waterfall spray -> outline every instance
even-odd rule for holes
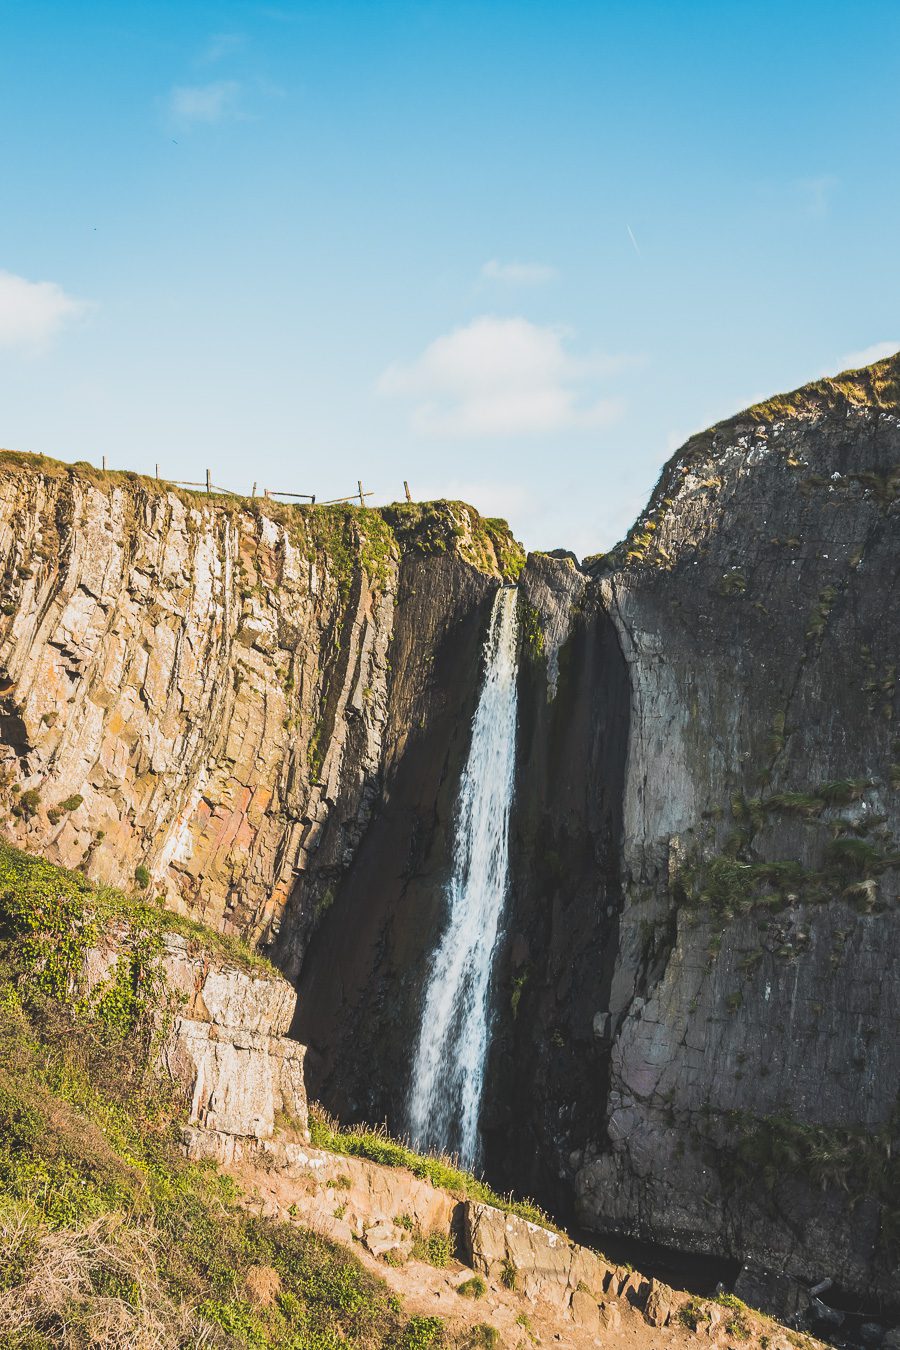
[[[516,624],[517,592],[512,588],[501,588],[496,595],[484,650],[485,676],[473,722],[471,747],[459,789],[446,926],[431,960],[409,1095],[409,1126],[417,1147],[458,1153],[464,1166],[476,1164],[479,1150],[478,1124],[488,1046],[490,977],[508,885],[508,825],[513,792],[517,701]]]

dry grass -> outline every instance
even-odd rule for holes
[[[148,1231],[129,1226],[120,1214],[105,1215],[77,1229],[41,1230],[33,1213],[25,1205],[7,1204],[0,1211],[0,1271],[24,1270],[25,1279],[0,1292],[0,1339],[5,1347],[35,1343],[35,1333],[62,1350],[90,1350],[97,1346],[112,1350],[177,1350],[185,1346],[223,1346],[221,1333],[198,1316],[187,1304],[174,1302],[162,1287]]]

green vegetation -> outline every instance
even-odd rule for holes
[[[822,819],[824,813],[860,800],[874,784],[870,779],[846,779],[830,781],[801,790],[782,791],[765,797],[747,798],[736,794],[729,805],[738,829],[726,840],[721,853],[705,854],[699,846],[683,864],[674,884],[676,898],[688,907],[703,908],[725,920],[757,907],[777,910],[793,903],[820,903],[841,896],[865,912],[872,912],[876,904],[877,878],[886,871],[900,867],[900,850],[884,827],[885,816],[870,812],[853,819],[831,816]],[[830,836],[822,845],[820,866],[808,868],[794,858],[760,862],[748,854],[755,835],[767,826],[772,815],[789,815],[828,831]],[[722,819],[722,811],[708,812],[707,818]]]
[[[399,1346],[441,1345],[441,1337],[418,1318],[406,1323],[383,1283],[366,1273],[350,1253],[302,1228],[261,1218],[243,1207],[236,1186],[210,1166],[185,1163],[178,1148],[177,1124],[181,1108],[150,1075],[140,1038],[114,1036],[101,1018],[86,1015],[47,994],[21,968],[17,943],[4,931],[0,954],[0,1339],[10,1350],[107,1345],[177,1347],[252,1347],[256,1350],[396,1350]]]
[[[40,791],[36,788],[31,788],[19,794],[16,801],[12,807],[12,814],[18,817],[28,819],[35,815],[40,805]]]
[[[444,1324],[439,1317],[419,1316],[410,1320],[397,1344],[399,1350],[432,1350],[445,1345],[446,1341]]]
[[[276,974],[270,963],[238,939],[214,932],[199,923],[127,895],[111,887],[93,887],[82,874],[70,871],[0,842],[0,940],[15,939],[17,951],[29,978],[46,995],[64,1001],[78,1002],[77,984],[86,951],[112,924],[125,922],[128,932],[124,945],[134,952],[146,951],[168,931],[177,933],[236,967],[264,975]]]
[[[691,1298],[677,1310],[679,1319],[684,1326],[693,1332],[698,1332],[709,1320],[709,1310],[703,1301],[697,1298]]]
[[[829,586],[822,591],[813,609],[809,619],[805,635],[807,640],[816,641],[823,636],[828,619],[838,594],[837,589],[833,586]]]
[[[831,1127],[801,1123],[786,1115],[760,1117],[737,1111],[727,1112],[723,1118],[728,1137],[716,1147],[722,1174],[736,1188],[756,1192],[761,1188],[775,1197],[786,1176],[801,1176],[818,1189],[842,1189],[855,1203],[867,1196],[875,1198],[881,1209],[880,1248],[893,1259],[900,1254],[900,1108],[889,1123],[872,1132],[861,1126]]]
[[[655,514],[669,511],[682,488],[683,475],[689,471],[699,476],[699,487],[713,490],[720,484],[716,472],[716,457],[722,445],[747,432],[748,426],[766,427],[779,422],[817,418],[829,412],[845,413],[849,407],[882,409],[895,413],[900,412],[900,359],[896,355],[868,367],[811,383],[793,392],[775,396],[693,436],[668,462],[653,493],[650,509],[638,521],[623,543],[615,546],[601,562],[604,571],[632,562],[647,562],[659,567],[671,563],[667,553],[654,539]],[[861,473],[846,476],[842,483],[855,483],[865,491],[871,491],[886,510],[900,492],[900,472],[893,469],[883,474]],[[812,474],[803,483],[804,491],[819,486],[835,487],[831,479]],[[802,464],[787,448],[784,463],[795,470]]]
[[[479,1323],[473,1329],[466,1342],[466,1350],[491,1350],[500,1345],[500,1336],[498,1330],[493,1326],[487,1323]]]
[[[522,647],[534,661],[543,657],[545,649],[545,640],[540,613],[536,608],[525,601],[524,596],[520,594],[518,604],[518,616]]]
[[[783,791],[764,797],[746,798],[738,794],[732,797],[730,805],[733,818],[744,826],[759,830],[765,823],[770,814],[793,814],[809,818],[819,815],[827,809],[849,804],[860,799],[868,789],[874,786],[872,779],[844,779],[827,782],[800,790]]]
[[[502,1263],[500,1279],[502,1284],[507,1288],[511,1290],[515,1290],[517,1285],[518,1273],[517,1267],[511,1259],[507,1257]]]
[[[474,1275],[459,1285],[456,1289],[457,1294],[467,1298],[478,1299],[483,1298],[487,1291],[487,1285],[483,1278],[479,1275]]]
[[[682,867],[675,884],[676,896],[689,907],[705,908],[724,921],[755,908],[781,909],[793,903],[822,903],[840,895],[870,910],[870,894],[876,876],[885,870],[900,865],[900,854],[884,854],[863,840],[838,839],[826,849],[826,868],[818,871],[806,868],[796,860],[748,861],[726,854],[694,858]]]
[[[413,1243],[411,1254],[413,1258],[424,1261],[437,1268],[446,1268],[455,1257],[455,1245],[450,1234],[436,1230],[428,1234],[417,1233]]]
[[[746,1320],[746,1316],[749,1311],[748,1307],[738,1297],[731,1293],[722,1293],[715,1296],[713,1301],[718,1305],[730,1311],[730,1315],[725,1324],[726,1333],[736,1340],[747,1340],[751,1335],[751,1329]]]
[[[350,1252],[295,1224],[275,1222],[246,1207],[236,1185],[210,1165],[187,1163],[180,1152],[179,1127],[186,1105],[149,1068],[145,1001],[162,997],[149,975],[170,916],[113,891],[92,889],[84,878],[4,846],[0,850],[0,1343],[12,1350],[86,1349],[108,1345],[179,1350],[201,1345],[219,1350],[411,1350],[448,1344],[440,1318],[404,1318],[399,1301]],[[87,947],[113,922],[131,935],[113,982],[90,1004],[78,994],[78,977]],[[425,1239],[431,1257],[441,1264],[450,1238],[433,1234]],[[171,927],[216,946],[216,936],[174,919]]]
[[[461,1169],[449,1158],[416,1153],[407,1145],[391,1138],[384,1129],[356,1126],[344,1129],[317,1104],[310,1107],[311,1142],[314,1146],[340,1154],[365,1158],[382,1165],[406,1168],[416,1176],[428,1180],[435,1186],[446,1190],[458,1197],[488,1204],[556,1232],[561,1232],[534,1203],[497,1195],[484,1181]]]
[[[513,1018],[517,1018],[521,997],[530,974],[530,968],[526,965],[522,971],[513,978],[510,999],[510,1006]]]
[[[506,581],[517,581],[525,563],[524,551],[511,535],[507,522],[496,518],[482,518],[473,508],[462,502],[438,501],[423,503],[401,503],[380,509],[381,513],[402,547],[426,556],[457,552],[462,559],[482,571],[492,572],[496,569]]]
[[[507,521],[500,518],[483,518],[482,523],[492,544],[500,572],[505,581],[514,583],[518,581],[525,564],[526,556],[521,546],[512,535]]]
[[[306,505],[294,508],[305,532],[305,553],[312,561],[317,555],[323,558],[331,575],[336,582],[342,603],[346,604],[357,568],[361,567],[375,584],[383,588],[389,577],[392,564],[398,556],[397,546],[393,531],[381,512],[375,508],[355,507],[349,503],[325,506]]]

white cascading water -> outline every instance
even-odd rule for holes
[[[479,1152],[478,1125],[488,1044],[490,975],[508,886],[508,825],[513,793],[517,704],[517,592],[508,586],[497,591],[484,650],[485,677],[472,725],[472,742],[460,786],[455,825],[452,877],[449,884],[447,923],[431,961],[409,1096],[409,1124],[412,1141],[419,1148],[458,1154],[463,1166],[475,1166]]]

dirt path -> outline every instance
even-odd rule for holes
[[[482,1250],[474,1259],[481,1273],[452,1258],[450,1230],[459,1212],[459,1200],[409,1172],[296,1144],[276,1141],[248,1148],[226,1168],[241,1186],[249,1206],[284,1221],[298,1223],[351,1248],[363,1264],[387,1283],[410,1315],[440,1317],[458,1346],[492,1345],[509,1350],[531,1350],[532,1346],[558,1346],[578,1350],[683,1350],[698,1343],[730,1350],[813,1350],[821,1344],[740,1305],[725,1307],[647,1279],[627,1268],[607,1266],[606,1292],[599,1296],[569,1274],[567,1285],[552,1262],[541,1264],[541,1251],[562,1250],[570,1261],[599,1259],[561,1237],[487,1207],[484,1211],[497,1230],[524,1233],[535,1255],[530,1267],[527,1252],[512,1271],[517,1287],[509,1288],[508,1272]],[[477,1276],[485,1288],[480,1297],[464,1297],[458,1287]],[[421,1258],[432,1237],[432,1256],[448,1259],[442,1267]],[[498,1340],[478,1328],[494,1327]]]

